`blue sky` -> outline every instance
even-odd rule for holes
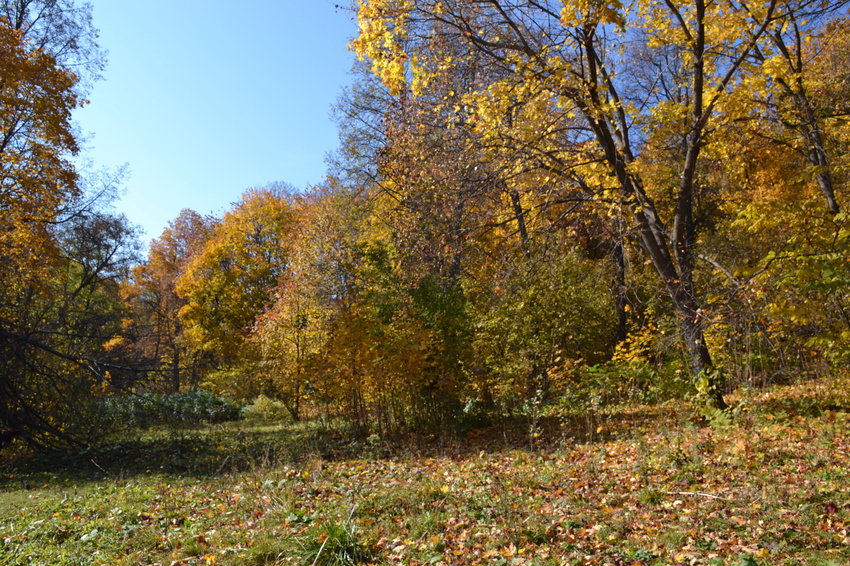
[[[348,40],[357,32],[351,14],[337,9],[331,0],[242,0],[238,2],[199,0],[93,0],[93,14],[101,45],[109,51],[109,65],[90,95],[90,105],[75,114],[82,131],[90,135],[87,154],[96,165],[115,168],[127,162],[130,171],[125,194],[116,207],[145,230],[144,241],[158,236],[167,224],[184,208],[219,215],[239,198],[244,189],[274,181],[285,181],[299,188],[321,181],[325,171],[324,156],[338,146],[336,127],[330,120],[330,110],[347,81],[354,55],[347,51]]]

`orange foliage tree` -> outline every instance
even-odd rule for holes
[[[78,78],[69,70],[58,67],[53,56],[31,46],[20,31],[10,28],[7,22],[0,21],[0,59],[4,73],[0,80],[0,209],[3,213],[0,223],[0,256],[4,277],[4,292],[18,293],[26,285],[38,286],[38,282],[46,279],[46,270],[56,249],[50,226],[67,203],[78,194],[78,175],[68,158],[79,151],[70,120],[72,111],[83,103],[73,91]]]
[[[187,368],[195,383],[198,361],[191,356],[179,312],[188,303],[177,294],[177,281],[185,273],[188,263],[203,250],[203,245],[211,230],[212,220],[202,216],[190,209],[185,209],[170,223],[160,236],[151,242],[146,262],[135,267],[130,278],[123,284],[122,295],[133,307],[133,317],[127,322],[135,327],[134,350],[155,371],[167,374],[168,388],[177,393],[184,381],[181,377]]]

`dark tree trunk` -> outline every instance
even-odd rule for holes
[[[171,386],[173,393],[180,393],[180,355],[179,350],[175,345],[172,358]]]
[[[617,315],[618,319],[617,330],[617,340],[621,343],[626,341],[627,337],[627,314],[626,309],[627,305],[626,278],[626,269],[622,237],[618,234],[618,239],[614,249],[614,257],[616,269],[617,303]]]

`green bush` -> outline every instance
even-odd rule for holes
[[[274,400],[260,393],[251,404],[242,408],[241,414],[244,419],[268,422],[285,421],[290,419],[290,415],[284,404],[280,401]]]
[[[102,398],[98,401],[96,410],[104,420],[120,423],[128,427],[144,428],[158,424],[176,423],[197,424],[204,422],[213,423],[235,420],[240,417],[240,407],[231,401],[216,396],[205,390],[197,389],[181,393],[169,394],[146,393],[141,395],[114,395]]]
[[[604,410],[625,403],[657,403],[672,399],[682,399],[696,393],[687,367],[678,360],[672,360],[661,367],[641,361],[614,361],[590,366],[580,365],[560,379],[559,390],[544,412],[548,415],[578,415]]]

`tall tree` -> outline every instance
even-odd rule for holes
[[[51,226],[59,217],[62,207],[79,195],[77,173],[68,159],[79,150],[70,122],[71,111],[80,105],[74,89],[78,79],[71,72],[58,66],[52,56],[34,48],[21,32],[10,27],[7,21],[0,19],[0,57],[4,71],[0,79],[0,208],[3,212],[0,222],[0,346],[5,360],[12,363],[16,369],[7,368],[0,377],[0,417],[7,425],[14,424],[23,405],[19,392],[27,377],[26,365],[34,354],[30,348],[28,335],[42,320],[38,305],[49,296],[60,255],[58,243]]]
[[[78,78],[70,72],[57,66],[54,57],[32,47],[19,31],[10,28],[0,22],[0,53],[3,63],[3,75],[0,79],[0,207],[4,212],[0,225],[0,259],[6,273],[21,269],[32,274],[33,283],[40,278],[39,269],[46,263],[37,256],[47,257],[56,252],[50,226],[65,205],[79,194],[77,174],[69,158],[79,150],[70,121],[70,113],[81,104],[73,90]]]
[[[274,185],[269,187],[249,190],[244,193],[241,200],[213,227],[201,250],[191,259],[177,283],[177,293],[186,303],[179,313],[193,349],[213,355],[220,366],[233,366],[250,359],[248,341],[257,318],[272,301],[275,290],[289,268],[290,233],[293,228],[293,213],[289,202],[291,190],[285,185]]]

